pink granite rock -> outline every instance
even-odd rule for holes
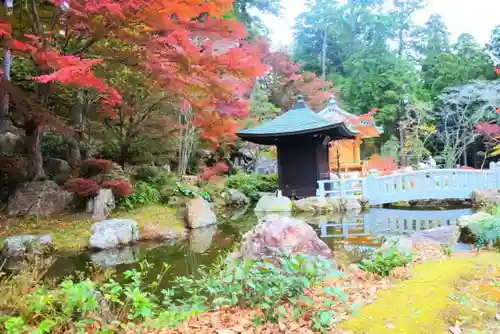
[[[314,256],[322,256],[328,258],[332,258],[333,254],[329,247],[319,238],[313,228],[302,220],[286,217],[275,214],[266,215],[254,229],[248,232],[243,236],[242,245],[239,251],[233,254],[233,258],[254,258],[273,257],[283,253],[289,253],[293,254],[302,253]]]

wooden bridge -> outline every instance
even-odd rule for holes
[[[353,197],[365,200],[372,205],[378,205],[406,201],[433,199],[441,200],[448,199],[471,199],[473,190],[500,189],[500,163],[492,163],[489,170],[445,169],[436,169],[396,173],[391,175],[379,176],[373,173],[364,178],[355,178],[332,180],[318,180],[317,196],[321,198],[328,197],[346,198]]]
[[[406,210],[384,209],[377,209],[371,208],[368,213],[357,216],[348,216],[341,218],[341,221],[330,221],[320,222],[321,237],[326,238],[337,237],[341,238],[361,236],[374,236],[392,234],[413,234],[433,228],[454,225],[461,216],[472,214],[472,209],[444,210]]]

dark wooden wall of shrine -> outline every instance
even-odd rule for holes
[[[290,140],[282,142],[277,145],[278,161],[279,185],[283,195],[292,198],[302,198],[316,196],[317,182],[320,179],[329,179],[329,171],[328,146],[323,144],[322,137],[297,137]]]

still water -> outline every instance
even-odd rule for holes
[[[247,213],[233,216],[229,215],[217,226],[194,231],[184,240],[162,244],[154,243],[143,243],[130,247],[96,253],[84,252],[67,256],[61,255],[47,273],[48,277],[58,278],[67,276],[77,271],[86,271],[91,264],[114,268],[118,272],[139,267],[139,262],[145,260],[156,266],[149,273],[153,281],[161,270],[163,262],[171,266],[160,285],[167,286],[173,277],[196,274],[201,266],[209,266],[229,252],[245,233],[258,223],[258,218],[251,211]],[[357,216],[341,215],[317,216],[300,215],[296,216],[308,222],[317,231],[318,235],[333,251],[337,264],[347,264],[357,262],[367,256],[382,243],[384,236],[393,235],[410,234],[436,227],[454,224],[458,217],[472,213],[472,209],[436,210],[419,211],[415,210],[371,209],[366,213]]]

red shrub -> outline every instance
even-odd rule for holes
[[[122,197],[124,196],[131,195],[133,192],[132,185],[126,180],[111,180],[109,181],[105,181],[103,184],[104,188],[110,189],[112,190],[114,195],[118,197]]]
[[[86,177],[91,177],[99,174],[108,172],[112,169],[113,165],[113,162],[109,160],[101,159],[92,159],[94,160],[89,160],[82,162],[81,168],[80,170],[81,176]]]
[[[94,181],[89,179],[81,178],[73,178],[65,182],[64,187],[67,191],[71,192],[79,196],[85,197],[96,196],[99,192],[100,188],[98,184]]]
[[[202,173],[201,178],[206,181],[210,180],[213,176],[223,174],[228,172],[230,168],[229,167],[225,162],[217,162],[214,166],[208,167],[204,169]]]

